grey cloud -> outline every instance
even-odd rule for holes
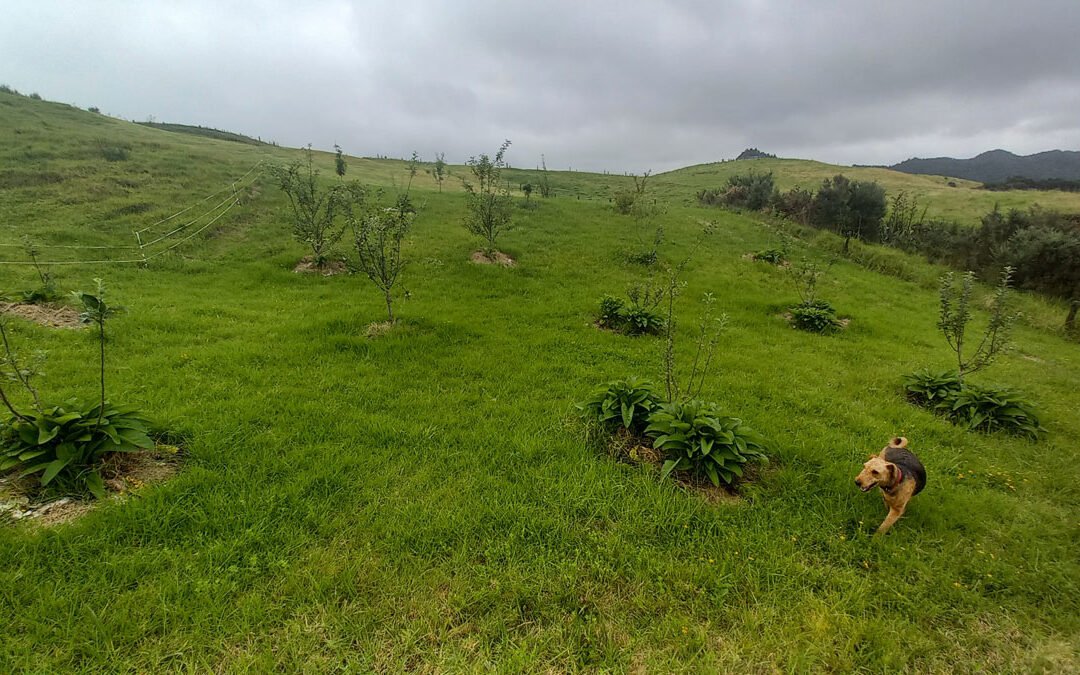
[[[86,3],[39,2],[11,7],[0,30],[0,79],[18,88],[139,119],[147,117],[222,127],[294,145],[340,143],[352,154],[446,153],[454,162],[495,149],[504,137],[514,140],[510,160],[531,167],[544,153],[552,166],[615,170],[665,169],[732,156],[749,144],[783,155],[846,163],[894,162],[913,155],[972,154],[997,146],[1021,152],[1080,147],[1080,51],[1073,46],[1080,23],[1080,4],[1073,0],[899,3],[762,1],[575,2],[564,0],[513,2],[462,0],[454,2],[108,2]]]

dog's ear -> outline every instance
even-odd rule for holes
[[[894,437],[890,443],[891,447],[898,448],[906,448],[908,444],[908,440],[904,437],[898,437]]]
[[[898,469],[896,465],[892,463],[888,463],[886,466],[888,474],[888,484],[891,486],[896,484],[897,478],[897,471]]]

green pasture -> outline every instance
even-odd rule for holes
[[[798,297],[785,271],[744,256],[777,243],[775,226],[756,217],[693,206],[694,191],[718,185],[740,162],[658,174],[654,184],[667,205],[662,259],[681,261],[707,219],[717,226],[687,267],[678,306],[680,363],[688,365],[701,295],[712,291],[729,320],[703,393],[768,439],[770,463],[732,499],[715,500],[658,477],[656,470],[614,461],[588,439],[574,405],[600,383],[634,374],[661,380],[662,340],[619,336],[592,326],[598,299],[650,274],[622,257],[634,244],[631,220],[613,212],[606,198],[626,177],[554,172],[560,196],[515,211],[515,227],[499,245],[519,263],[510,270],[468,262],[477,244],[461,225],[466,202],[453,175],[440,195],[429,176],[418,177],[412,192],[421,209],[407,242],[396,328],[373,340],[364,329],[385,316],[381,296],[361,274],[320,278],[291,271],[305,250],[290,238],[285,201],[264,175],[220,221],[175,249],[154,245],[149,262],[52,266],[63,289],[88,288],[100,276],[126,313],[111,322],[107,373],[112,400],[137,406],[160,427],[184,437],[186,456],[180,475],[54,528],[0,521],[0,668],[4,672],[576,672],[1065,672],[1080,669],[1080,488],[1080,347],[1057,332],[1064,309],[1054,302],[1023,295],[1015,350],[975,381],[1017,386],[1036,403],[1049,434],[1040,442],[966,432],[902,400],[901,376],[919,367],[948,368],[951,354],[936,329],[938,269],[895,251],[865,247],[833,266],[819,291],[851,324],[834,337],[797,333],[781,315]],[[24,233],[52,245],[130,245],[137,231],[228,186],[259,161],[289,161],[299,153],[153,129],[53,104],[0,94],[0,243],[17,244]],[[929,485],[887,537],[870,536],[886,513],[878,495],[860,493],[852,482],[863,461],[896,434],[907,436],[929,471]],[[49,351],[41,388],[49,400],[95,396],[95,341],[89,331],[55,330],[12,319],[16,349]],[[1011,194],[939,186],[936,178],[845,168],[844,172],[921,192],[938,213],[971,220]],[[406,179],[403,162],[349,158],[349,177],[392,188]],[[814,184],[838,168],[770,159],[781,186]],[[826,261],[838,247],[831,235],[799,231],[792,257]],[[55,262],[142,256],[133,249],[49,249]],[[32,268],[0,264],[0,288],[32,286]],[[108,162],[101,145],[129,147],[128,160]],[[1077,195],[1017,193],[1015,199],[1065,201]],[[319,153],[325,182],[336,180],[331,153]],[[26,260],[19,247],[6,247],[0,260]]]

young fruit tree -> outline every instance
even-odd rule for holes
[[[448,174],[447,165],[445,161],[445,153],[437,153],[435,156],[435,160],[430,171],[433,177],[436,181],[438,185],[440,194],[442,191],[442,185]]]
[[[12,416],[5,422],[0,420],[0,472],[17,469],[23,476],[38,475],[38,483],[44,488],[57,478],[68,484],[84,488],[97,497],[105,496],[105,486],[100,471],[103,461],[111,454],[149,449],[155,445],[148,435],[149,423],[135,410],[114,405],[106,400],[105,377],[105,324],[120,310],[105,303],[103,283],[98,279],[95,293],[79,292],[73,294],[83,307],[82,320],[98,327],[100,396],[98,402],[81,407],[73,400],[61,405],[43,405],[31,380],[38,370],[18,361],[11,345],[5,319],[0,316],[0,334],[4,351],[0,359],[0,399]],[[32,408],[19,410],[7,393],[4,383],[17,384],[27,391],[32,399]]]
[[[464,222],[466,229],[471,233],[484,239],[485,243],[485,253],[490,256],[495,253],[497,237],[503,232],[511,229],[512,205],[510,192],[501,180],[501,170],[507,166],[504,160],[505,153],[512,142],[505,140],[493,159],[485,154],[470,158],[466,164],[471,175],[471,180],[467,177],[462,179],[463,185],[467,193],[467,211]]]
[[[347,168],[347,164],[340,146],[336,144],[334,145],[335,151],[335,171],[339,178],[344,178]]]
[[[407,193],[398,196],[393,206],[386,207],[381,204],[381,193],[376,193],[373,199],[358,209],[358,215],[349,210],[348,220],[353,232],[360,268],[384,295],[389,323],[395,323],[392,290],[406,261],[401,257],[401,245],[409,230],[416,211],[410,201]]]
[[[995,290],[990,305],[990,320],[973,353],[965,355],[967,330],[971,317],[971,297],[975,281],[975,273],[970,271],[962,275],[958,288],[952,272],[945,274],[940,281],[940,312],[938,326],[956,357],[958,381],[962,382],[964,375],[983,369],[993,363],[999,355],[1008,349],[1010,331],[1019,314],[1010,309],[1010,287],[1013,268],[1005,267],[1001,274],[999,284]]]
[[[310,145],[305,150],[305,161],[296,161],[287,166],[275,166],[271,170],[279,188],[287,195],[293,214],[293,236],[297,241],[310,247],[312,254],[312,262],[318,267],[324,267],[331,248],[339,242],[344,235],[346,224],[339,218],[343,205],[342,192],[336,187],[326,188],[319,185],[319,171],[313,167],[313,155]]]

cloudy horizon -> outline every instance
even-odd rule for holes
[[[415,150],[427,159],[442,151],[455,164],[511,138],[510,163],[532,167],[545,155],[549,168],[621,171],[663,170],[735,157],[743,148],[840,164],[892,164],[914,156],[970,157],[996,147],[1024,155],[1051,149],[1080,149],[1080,51],[1073,46],[1080,24],[1080,2],[1066,1],[964,3],[956,2],[857,3],[741,2],[487,2],[143,2],[5,2],[0,33],[0,84],[129,119],[202,125],[255,136],[289,146],[342,147],[351,155],[404,157]]]

